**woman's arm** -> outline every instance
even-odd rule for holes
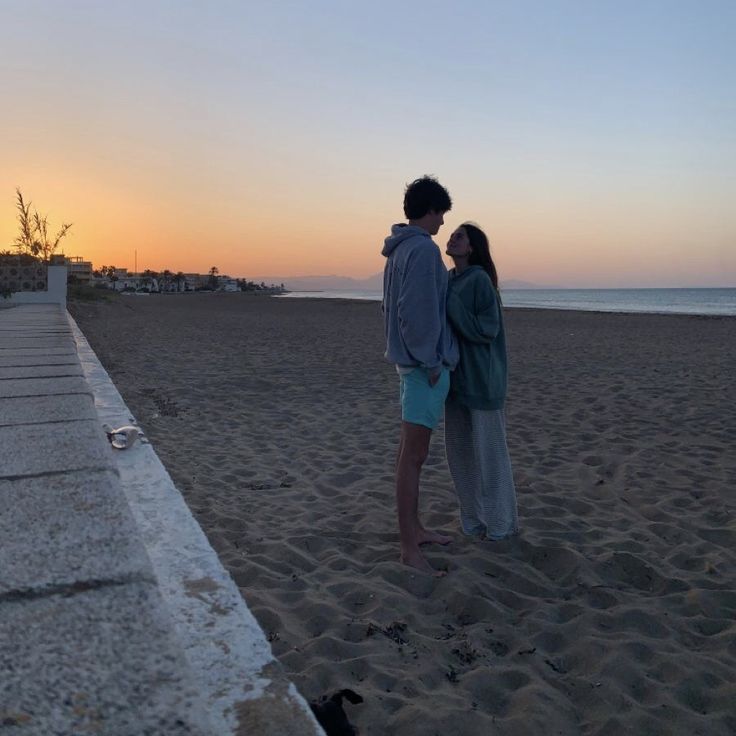
[[[448,302],[448,316],[453,327],[460,336],[469,342],[482,343],[490,343],[497,335],[500,329],[501,321],[499,300],[489,277],[485,274],[479,273],[478,277],[474,278],[472,308],[466,306],[455,291],[451,292]]]

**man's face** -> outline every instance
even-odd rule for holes
[[[428,232],[432,235],[436,235],[441,227],[444,223],[444,212],[431,211],[430,214],[428,224]]]

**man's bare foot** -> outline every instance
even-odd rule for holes
[[[437,577],[442,577],[446,575],[446,572],[441,570],[435,570],[426,560],[417,547],[416,549],[402,551],[400,559],[402,563],[423,573]]]
[[[453,541],[451,536],[441,534],[437,532],[424,529],[421,529],[418,535],[418,545],[433,544],[446,545]]]

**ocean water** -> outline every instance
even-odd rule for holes
[[[534,308],[636,313],[664,313],[702,315],[736,315],[736,288],[679,288],[675,289],[512,289],[502,290],[502,299],[506,307]],[[380,301],[382,297],[381,291],[310,291],[306,292],[292,292],[279,298],[336,298]]]
[[[546,289],[532,290],[510,289],[502,292],[502,297],[506,306],[567,309],[589,311],[693,314],[700,315],[736,315],[736,288],[707,289],[680,289]]]

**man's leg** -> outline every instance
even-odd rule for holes
[[[427,457],[432,430],[424,426],[402,421],[400,442],[396,474],[396,493],[401,549],[401,559],[403,563],[427,573],[440,576],[445,573],[433,569],[425,559],[419,548],[420,544],[429,542],[448,543],[451,539],[423,529],[418,514],[419,480],[422,466]]]

